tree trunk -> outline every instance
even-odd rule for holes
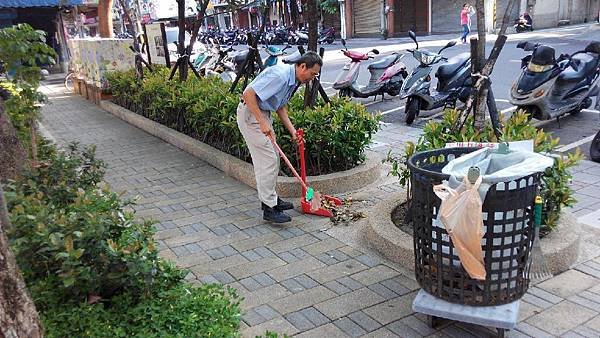
[[[99,21],[98,25],[99,33],[101,38],[113,38],[113,27],[112,14],[113,0],[99,0],[98,5],[98,17]]]
[[[178,10],[178,40],[177,51],[180,56],[185,54],[185,0],[177,0]],[[184,62],[179,62],[179,80],[184,82],[187,78],[187,60],[183,60]]]
[[[308,22],[308,50],[312,51],[317,52],[318,27],[319,15],[317,4],[317,0],[307,0],[307,12],[305,18]]]
[[[477,0],[476,3],[477,20],[478,40],[477,46],[478,52],[477,54],[479,58],[478,63],[480,66],[477,68],[480,70],[485,61],[486,54],[485,50],[486,42],[485,17],[485,5],[484,0]],[[485,125],[486,107],[486,102],[485,98],[487,94],[487,89],[484,89],[475,101],[474,126],[476,130],[482,131]]]
[[[11,226],[1,183],[0,185],[0,338],[16,338],[25,337],[32,338],[43,337],[43,329],[41,324],[34,304],[29,295],[24,281],[21,275],[13,255],[10,251],[8,240],[3,230]]]
[[[0,182],[4,182],[8,179],[14,178],[18,172],[20,172],[27,158],[26,153],[7,114],[4,111],[4,102],[1,96],[0,98],[0,158],[2,159],[0,162]]]

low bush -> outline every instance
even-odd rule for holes
[[[196,289],[183,280],[187,272],[159,258],[153,238],[154,230],[151,222],[137,222],[132,212],[125,211],[133,203],[110,191],[103,182],[104,164],[95,157],[93,147],[81,148],[74,143],[64,151],[58,151],[52,146],[44,153],[49,155],[37,165],[27,169],[5,187],[12,226],[6,230],[13,251],[44,324],[47,337],[104,337],[108,336],[167,337],[235,337],[240,321],[239,299],[234,290],[226,289],[219,285],[204,285]]]
[[[108,75],[109,87],[116,103],[141,115],[185,134],[250,163],[249,153],[236,122],[236,109],[239,102],[239,93],[229,93],[229,84],[215,77],[201,78],[190,77],[186,82],[167,81],[168,69],[160,68],[153,73],[146,76],[141,85],[137,85],[134,72],[115,72]],[[302,90],[292,98],[289,106],[290,118],[296,128],[301,128],[305,131],[307,175],[320,175],[350,169],[363,162],[365,158],[365,150],[379,126],[377,116],[373,116],[360,104],[334,97],[329,105],[319,101],[315,109],[304,109],[302,103]],[[297,149],[275,113],[274,128],[278,136],[278,142],[294,164],[297,157]]]
[[[401,186],[409,186],[410,172],[405,164],[408,158],[416,152],[444,148],[446,143],[457,142],[498,142],[490,122],[486,124],[483,132],[478,132],[474,129],[472,116],[467,120],[462,129],[454,131],[452,127],[458,116],[458,112],[454,110],[448,110],[441,121],[437,122],[431,121],[426,124],[420,137],[416,143],[408,142],[402,155],[392,155],[391,150],[386,160],[392,164],[391,174],[398,177]],[[542,177],[541,194],[544,200],[542,223],[546,231],[551,231],[557,224],[562,208],[573,205],[576,201],[572,196],[573,192],[569,185],[572,176],[568,169],[577,164],[582,155],[578,152],[555,158],[555,165],[548,168]],[[534,140],[534,152],[547,153],[557,148],[560,140],[531,125],[529,116],[525,112],[518,110],[507,120],[502,129],[503,141]]]

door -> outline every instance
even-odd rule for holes
[[[359,37],[376,36],[380,35],[381,21],[382,5],[381,0],[360,0],[356,1],[353,1],[354,9],[353,7],[354,32],[354,36]]]
[[[408,31],[412,30],[418,33],[427,33],[429,29],[429,1],[423,0],[395,0],[394,25],[394,29],[395,35],[406,36]]]

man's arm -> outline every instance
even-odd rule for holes
[[[261,131],[265,136],[270,137],[274,136],[271,129],[269,125],[265,120],[259,107],[257,99],[257,95],[253,88],[247,87],[244,91],[242,95],[244,102],[250,111],[254,116],[258,122],[260,126]]]
[[[292,137],[292,140],[296,141],[296,130],[289,118],[288,112],[287,105],[284,105],[277,110],[277,113],[285,128],[288,130]]]

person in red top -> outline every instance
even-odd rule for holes
[[[465,44],[466,42],[466,38],[470,32],[471,21],[471,17],[475,12],[472,6],[471,6],[467,3],[465,3],[462,8],[461,12],[460,13],[460,20],[463,31],[461,38],[462,43]]]

